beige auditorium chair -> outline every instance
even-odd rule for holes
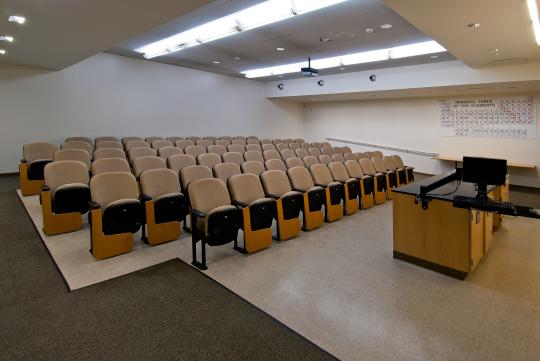
[[[160,140],[166,140],[162,137],[158,136],[149,136],[151,137],[146,137],[145,140],[147,143],[151,144],[155,141]]]
[[[243,154],[246,151],[244,146],[241,144],[232,144],[228,146],[227,147],[227,151],[230,152],[235,152]]]
[[[399,155],[392,155],[391,157],[394,162],[395,165],[399,168],[405,169],[406,173],[406,178],[407,183],[411,183],[414,182],[414,167],[408,166],[405,165],[403,161]]]
[[[262,152],[262,148],[261,148],[260,144],[247,144],[245,149],[247,150],[245,151],[257,151]]]
[[[212,170],[215,165],[223,162],[220,156],[216,154],[212,153],[204,153],[197,156],[197,164],[205,166]]]
[[[320,148],[309,148],[308,151],[309,155],[313,156],[318,157],[322,155]]]
[[[139,190],[136,178],[130,173],[114,172],[112,173],[103,173],[92,177],[90,181],[90,187],[92,200],[90,213],[91,237],[91,254],[98,259],[102,259],[129,252],[133,249],[133,234],[139,230],[144,220],[144,211],[139,198]]]
[[[118,141],[97,141],[95,145],[95,149],[111,148],[120,149],[124,149],[123,144]]]
[[[40,196],[43,224],[43,232],[48,236],[75,231],[82,228],[82,215],[88,212],[90,199],[89,176],[87,165],[77,160],[62,160],[49,163],[45,166],[44,173],[44,186]],[[72,151],[81,152],[87,156],[86,150],[69,149],[65,152]]]
[[[103,137],[99,137],[95,138],[95,143],[97,143],[103,141],[110,141],[119,142],[119,139],[117,137],[109,136],[101,136]]]
[[[197,146],[189,146],[184,149],[184,153],[187,154],[191,155],[196,158],[201,154],[207,153],[206,152],[206,148],[202,147],[204,146],[199,146],[195,145]]]
[[[19,175],[21,192],[23,196],[35,195],[39,194],[44,184],[44,169],[45,165],[53,161],[54,154],[58,149],[58,147],[52,144],[45,142],[34,142],[34,143],[23,144],[23,157],[19,165]]]
[[[305,167],[308,168],[312,165],[315,164],[320,164],[320,163],[317,157],[313,156],[307,156],[302,159]]]
[[[124,137],[121,139],[121,143],[125,146],[127,142],[132,141],[144,141],[144,139],[140,137],[132,136],[126,136],[128,137]]]
[[[287,144],[294,143],[294,139],[290,138],[286,138],[285,140],[284,138],[284,143]]]
[[[139,147],[137,148],[133,148],[128,151],[128,159],[130,163],[133,163],[134,159],[135,159],[146,156],[157,156],[157,153],[155,149],[144,147]]]
[[[211,140],[199,140],[195,142],[196,147],[197,146],[200,146],[206,149],[207,148],[212,145],[214,145],[213,141]]]
[[[151,148],[150,144],[144,141],[140,140],[130,140],[125,143],[124,146],[125,151],[129,153],[130,150],[136,148]]]
[[[266,138],[264,139],[263,139],[260,141],[261,145],[268,144],[273,144],[271,139]]]
[[[259,145],[260,147],[260,142],[258,138],[248,138],[246,141],[246,146],[251,145]]]
[[[94,144],[93,140],[87,137],[69,137],[64,140],[65,143],[73,141],[82,141],[87,143],[92,146],[93,149],[93,144]]]
[[[314,142],[312,144],[311,142],[311,146],[314,148],[317,148],[318,149],[322,148],[322,144],[319,142]]]
[[[323,141],[322,143],[321,141],[321,146],[322,148],[329,147],[331,148],[332,146],[329,142],[325,141]]]
[[[175,143],[175,142],[179,140],[183,140],[184,138],[185,137],[175,136],[170,136],[165,138],[167,139],[165,140],[172,142],[174,145]]]
[[[53,158],[54,161],[78,161],[83,163],[87,167],[87,171],[90,172],[91,160],[89,155],[86,150],[78,149],[62,149],[55,152]]]
[[[220,136],[219,139],[222,140],[227,140],[231,141],[232,139],[232,137],[230,136]]]
[[[407,184],[407,171],[396,164],[394,160],[395,159],[390,156],[383,156],[382,158],[385,164],[387,169],[394,171],[397,175],[398,185],[403,185]]]
[[[175,142],[175,146],[183,151],[185,151],[185,148],[190,146],[194,146],[195,144],[196,143],[192,140],[186,139],[182,140],[178,140]]]
[[[204,135],[203,140],[207,140],[212,142],[212,145],[214,141],[217,140],[217,137],[213,136],[205,136]]]
[[[220,145],[225,147],[226,148],[229,144],[230,146],[230,140],[224,139],[218,139],[214,141],[215,146],[216,145]]]
[[[256,151],[249,151],[243,154],[245,161],[257,161],[263,163],[264,163],[264,158],[263,153]]]
[[[306,149],[304,149],[300,148],[295,150],[296,157],[300,158],[301,159],[310,155]]]
[[[227,150],[225,146],[219,145],[211,145],[207,147],[207,152],[212,154],[216,154],[221,157],[223,154],[227,152]]]
[[[275,139],[273,139],[272,143],[275,145],[282,143],[285,143],[283,139],[277,138]]]
[[[151,143],[151,147],[154,149],[159,150],[160,148],[167,147],[173,147],[174,145],[175,144],[171,142],[166,140],[155,140]]]
[[[280,153],[281,159],[286,160],[287,158],[291,158],[296,157],[296,155],[294,151],[290,149],[283,149],[285,150],[281,150]]]
[[[292,158],[288,158],[285,160],[285,164],[287,168],[288,169],[297,166],[305,166],[303,162],[300,158],[296,157],[290,157]]]
[[[323,154],[324,155],[319,156],[318,159],[320,164],[326,164],[326,165],[330,164],[333,160],[331,156]]]
[[[373,152],[373,156],[382,158],[384,156],[382,152],[380,151],[373,151],[372,154]]]
[[[242,173],[250,173],[259,176],[266,170],[264,164],[264,163],[257,161],[247,161],[243,163],[242,162],[241,167]]]
[[[91,157],[92,157],[93,151],[93,146],[87,142],[85,141],[68,141],[60,145],[60,149],[64,150],[73,149],[82,150],[86,151],[89,155]]]
[[[325,218],[327,222],[332,222],[341,219],[344,213],[342,202],[344,198],[344,185],[334,180],[326,164],[314,164],[309,169],[315,185],[324,188],[326,193],[325,204],[326,217]]]
[[[182,190],[187,194],[191,183],[196,180],[208,178],[213,178],[213,174],[211,169],[205,166],[197,165],[187,166],[183,168],[180,172],[180,179]]]
[[[334,153],[333,149],[330,147],[324,147],[320,149],[323,156],[324,155],[332,156]]]
[[[262,144],[262,148],[263,152],[267,150],[277,150],[276,146],[272,144]]]
[[[244,157],[241,153],[233,152],[226,152],[221,156],[224,163],[234,163],[238,165],[239,166],[245,161]]]
[[[303,196],[301,192],[293,191],[289,180],[286,174],[282,171],[270,170],[261,174],[261,180],[266,196],[276,200],[277,239],[281,241],[290,239],[299,235],[301,231],[300,213],[303,209]]]
[[[301,147],[299,143],[289,143],[289,147],[292,151],[293,150],[301,149]]]
[[[361,208],[366,209],[371,208],[374,203],[374,178],[368,175],[365,175],[362,168],[359,163],[355,160],[347,160],[344,165],[350,177],[360,180],[360,190]]]
[[[179,154],[177,155],[172,155],[167,158],[167,164],[169,169],[171,169],[176,172],[176,173],[180,178],[180,173],[182,169],[188,166],[192,166],[196,165],[196,160],[193,156],[185,154]]]
[[[277,151],[271,150],[267,150],[263,152],[263,156],[265,160],[275,159],[282,160],[281,156],[280,155]]]
[[[196,136],[189,136],[184,138],[187,140],[190,140],[194,142],[199,141],[197,140],[202,140],[202,137]]]
[[[183,151],[180,149],[176,147],[171,146],[169,147],[165,147],[159,148],[158,153],[159,156],[165,160],[167,160],[169,156],[173,155],[182,154],[183,154]]]
[[[347,154],[353,154],[352,149],[348,146],[343,146],[342,148],[341,146],[342,152],[344,155]]]
[[[302,149],[305,149],[306,151],[310,149],[311,148],[311,144],[307,143],[303,142],[305,143],[300,143]]]
[[[219,246],[234,242],[234,249],[241,250],[237,244],[238,231],[241,225],[241,214],[239,210],[231,204],[230,196],[226,186],[221,180],[212,178],[194,180],[189,189],[189,197],[191,201],[191,211],[190,213],[193,225],[192,230],[192,250],[193,258],[192,265],[202,270],[207,270],[206,257],[206,246]],[[199,262],[196,255],[196,244],[201,240],[201,261]]]
[[[344,185],[344,192],[345,210],[347,215],[351,215],[357,213],[360,207],[360,181],[357,179],[349,176],[349,174],[346,168],[343,163],[339,162],[333,162],[328,165],[328,168],[334,180]]]
[[[236,144],[237,145],[241,145],[245,147],[246,146],[246,142],[245,138],[241,138],[235,137],[231,142],[232,145]]]
[[[393,170],[387,168],[385,162],[381,158],[377,157],[373,157],[371,160],[377,172],[386,175],[387,199],[392,199],[392,189],[399,186],[398,174]]]
[[[146,171],[141,174],[140,181],[143,205],[145,210],[146,220],[146,228],[143,224],[143,238],[149,245],[155,245],[179,239],[181,231],[181,221],[185,220],[188,210],[187,202],[184,195],[181,192],[178,175],[172,169],[152,169]]]
[[[105,148],[103,149],[99,149],[94,151],[93,155],[93,159],[96,160],[110,158],[120,158],[127,159],[126,153],[121,149],[109,149]]]
[[[375,204],[382,204],[386,202],[387,194],[387,178],[386,174],[381,173],[377,172],[371,160],[367,158],[363,158],[358,161],[362,168],[364,174],[373,177],[374,181],[373,187],[374,199]]]
[[[299,144],[303,144],[306,143],[304,139],[302,138],[298,138],[294,139],[294,142]]]
[[[138,180],[142,173],[148,170],[155,169],[165,169],[167,168],[165,160],[159,157],[155,156],[145,156],[143,157],[135,158],[132,163],[133,169],[133,173]]]
[[[103,173],[118,172],[131,172],[130,166],[126,159],[120,158],[105,158],[96,160],[92,161],[91,169],[92,175],[95,175]]]
[[[286,172],[287,168],[284,162],[280,159],[270,159],[266,161],[265,161],[264,165],[267,170],[280,170],[284,172]]]
[[[239,165],[235,163],[219,163],[221,164],[216,164],[213,169],[213,173],[215,178],[217,178],[221,180],[222,180],[226,185],[229,178],[234,175],[240,174],[242,173]]]
[[[290,150],[289,146],[285,143],[279,143],[275,145],[277,151],[280,152],[284,150]]]
[[[252,253],[268,248],[272,245],[272,225],[276,212],[276,200],[266,197],[259,177],[253,174],[240,174],[232,176],[228,180],[228,186],[233,205],[237,206],[241,212],[242,216],[241,227],[243,231],[244,245],[245,252]]]
[[[324,188],[316,186],[308,169],[304,167],[294,167],[287,170],[288,177],[293,190],[296,191],[301,192],[303,196],[303,207],[302,211],[303,217],[303,229],[307,231],[319,228],[324,223],[324,215],[321,208],[325,205],[325,200],[326,194]]]
[[[356,155],[355,155],[352,153],[345,153],[344,156],[345,159],[348,160],[357,160]]]
[[[335,162],[339,162],[344,163],[346,161],[345,157],[341,154],[335,154],[331,156],[332,160]]]

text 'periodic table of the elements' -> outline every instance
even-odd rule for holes
[[[536,138],[536,121],[535,99],[531,96],[518,96],[514,97],[491,97],[459,99],[439,99],[440,115],[440,136],[477,137],[531,139]]]

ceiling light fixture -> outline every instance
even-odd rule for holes
[[[321,69],[367,63],[414,56],[438,53],[446,51],[446,49],[434,41],[426,41],[428,42],[417,43],[393,48],[350,54],[338,57],[326,58],[311,61],[312,66],[317,69]],[[295,63],[265,68],[249,70],[240,72],[249,78],[265,77],[275,75],[293,73],[299,72],[301,68],[305,66],[305,62]]]
[[[241,58],[237,56],[233,57],[233,60],[241,60]]]
[[[532,24],[536,42],[540,47],[540,20],[537,3],[536,0],[527,0],[527,3],[529,14]]]
[[[220,64],[220,61],[213,61],[213,64]]]
[[[432,55],[431,54],[430,59],[436,59],[440,56],[436,55]]]
[[[0,41],[2,41],[13,42],[14,40],[15,39],[11,36],[5,35],[1,36],[0,37]]]
[[[285,49],[281,47],[278,47],[274,50],[279,51],[284,51]]]
[[[372,28],[367,28],[363,31],[365,31],[365,33],[370,34],[374,32],[374,29]]]
[[[17,23],[22,25],[23,24],[26,22],[26,18],[22,16],[14,15],[10,16],[9,15],[8,21],[13,23]]]
[[[0,55],[5,55],[6,54],[6,50],[4,49],[0,49]]]
[[[384,29],[389,29],[393,27],[392,24],[383,24],[379,26],[381,27],[379,28]]]
[[[136,52],[142,53],[144,57],[148,59],[174,52],[236,34],[286,19],[347,1],[348,0],[269,0],[253,6],[252,6],[232,14],[201,25],[183,32],[139,48],[135,49]]]

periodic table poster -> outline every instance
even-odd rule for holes
[[[517,96],[513,97],[489,97],[458,99],[439,99],[440,117],[440,136],[471,137],[507,138],[524,139],[536,139],[536,118],[535,99],[531,96]]]

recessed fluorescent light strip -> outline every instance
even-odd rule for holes
[[[528,9],[529,13],[532,23],[535,38],[537,45],[540,45],[540,17],[536,0],[527,0]]]
[[[408,45],[385,49],[370,51],[329,58],[325,58],[316,60],[311,60],[312,67],[319,69],[324,69],[359,64],[416,56],[442,52],[447,50],[435,41],[428,41]],[[305,66],[305,61],[300,63],[288,64],[279,66],[250,70],[241,72],[248,78],[264,77],[299,72],[301,67]]]
[[[148,59],[167,54],[191,47],[195,46],[259,27],[340,3],[344,2],[349,0],[269,0],[224,17],[215,20],[164,39],[139,48],[135,49],[136,52],[142,53],[144,57]]]

